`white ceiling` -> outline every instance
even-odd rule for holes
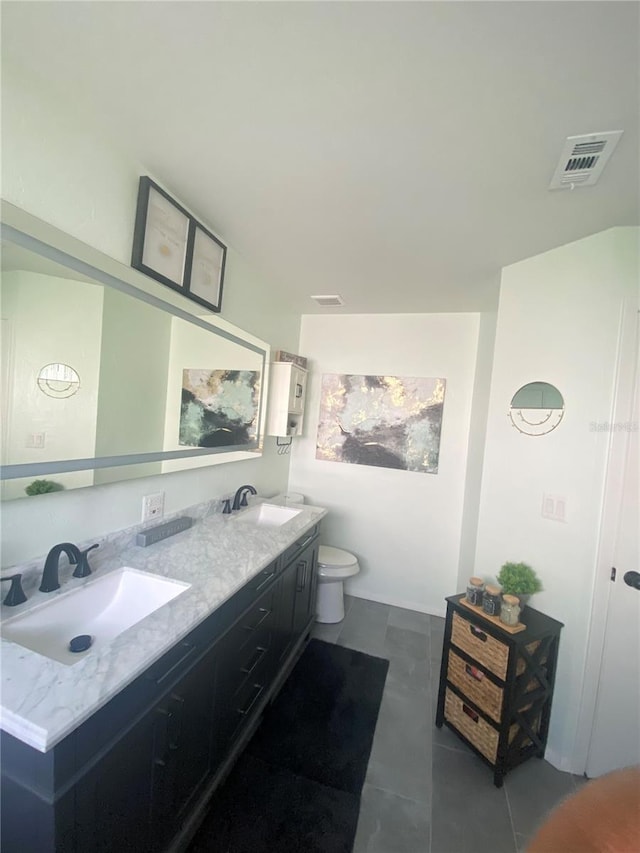
[[[299,313],[473,311],[495,307],[500,267],[598,231],[639,221],[639,3],[627,2],[156,2],[2,2],[3,55],[66,94],[84,115],[101,124],[177,198],[290,298]],[[566,135],[624,128],[622,139],[596,187],[552,192],[547,189]],[[341,293],[345,308],[316,308],[309,295]]]

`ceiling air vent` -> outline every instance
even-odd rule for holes
[[[567,137],[557,168],[548,189],[572,189],[578,186],[589,186],[596,183],[615,148],[623,132],[623,130],[603,132]]]
[[[316,301],[318,305],[323,306],[344,306],[344,301],[340,295],[312,295],[311,298]]]

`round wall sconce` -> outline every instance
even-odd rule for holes
[[[51,363],[46,365],[38,372],[37,383],[41,391],[48,396],[56,398],[67,398],[73,396],[80,389],[80,377],[76,370],[66,364],[58,363]]]
[[[518,390],[511,400],[509,416],[513,426],[524,434],[535,436],[547,434],[555,429],[562,420],[564,413],[564,401],[562,395],[556,387],[546,382],[537,381],[529,383]]]

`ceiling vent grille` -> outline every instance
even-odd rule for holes
[[[318,305],[323,306],[344,306],[344,301],[340,295],[312,295],[311,297]]]
[[[615,148],[623,132],[619,130],[575,136],[567,137],[557,168],[548,189],[572,189],[578,186],[589,186],[596,183]]]

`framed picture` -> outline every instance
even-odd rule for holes
[[[180,291],[184,291],[188,272],[188,253],[189,235],[192,224],[190,215],[159,186],[146,176],[140,177],[135,224],[131,266],[141,271],[164,284]]]
[[[216,312],[221,310],[223,282],[226,256],[226,247],[213,235],[192,219],[192,232],[188,254],[189,256],[187,283],[188,296],[194,300]]]

